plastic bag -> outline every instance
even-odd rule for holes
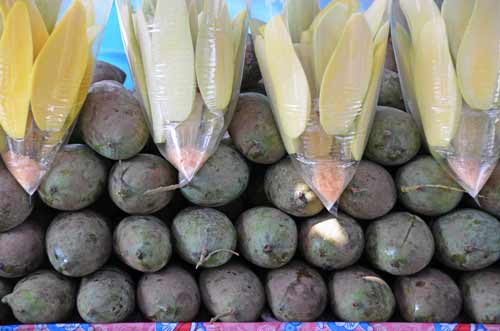
[[[208,158],[213,154],[228,127],[236,106],[242,78],[248,28],[248,5],[246,0],[116,0],[122,36],[135,83],[142,100],[153,139],[163,156],[180,171],[182,179],[180,185],[184,185],[190,181]]]
[[[365,1],[366,8],[362,8],[360,0],[339,0],[329,1],[320,9],[319,1],[307,0],[266,0],[254,1],[251,12],[252,16],[251,25],[254,45],[268,95],[272,102],[274,115],[287,151],[305,180],[315,192],[329,211],[336,212],[336,202],[345,188],[351,180],[362,157],[374,117],[385,59],[389,32],[389,16],[390,0]]]
[[[91,82],[102,31],[107,21],[112,1],[74,0],[2,0],[0,4],[0,29],[1,33],[0,46],[0,152],[5,164],[26,192],[33,194],[37,189],[43,177],[48,171],[60,147],[65,143],[71,132],[85,99]]]
[[[406,105],[421,127],[429,150],[434,157],[472,197],[476,197],[496,166],[500,153],[499,145],[500,67],[500,1],[492,0],[444,0],[441,7],[432,0],[394,0],[391,29]]]

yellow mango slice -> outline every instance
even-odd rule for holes
[[[475,7],[467,28],[464,34],[458,53],[456,66],[460,85],[463,97],[470,107],[474,109],[486,110],[500,106],[500,86],[499,82],[500,64],[500,1],[494,0],[475,0]]]
[[[155,30],[151,33],[151,50],[152,70],[150,79],[151,83],[149,87],[150,99],[153,112],[153,121],[181,122],[187,119],[193,108],[196,90],[196,81],[194,68],[195,58],[190,29],[189,14],[186,2],[175,0],[160,0],[157,5],[154,21]]]
[[[435,20],[429,21],[422,28],[415,47],[414,74],[414,81],[419,111],[427,141],[430,147],[437,148],[443,148],[449,146],[456,133],[461,113],[461,99],[455,72],[449,48],[444,20],[440,16]]]
[[[203,6],[203,4],[202,0],[186,0],[187,6],[188,4],[189,17],[191,33],[194,49],[196,46],[197,37],[198,31],[198,18],[199,14],[202,10]]]
[[[299,139],[295,138],[291,138],[286,135],[284,131],[282,123],[281,123],[279,114],[277,110],[278,108],[276,100],[276,92],[274,88],[275,84],[272,79],[272,74],[271,76],[269,65],[267,61],[266,48],[264,37],[260,35],[256,35],[254,39],[254,45],[256,56],[258,60],[263,79],[265,83],[267,95],[268,95],[271,101],[273,113],[278,127],[281,134],[282,140],[286,149],[289,154],[295,154],[298,152],[300,143]]]
[[[283,18],[287,25],[291,38],[294,43],[300,42],[301,33],[309,28],[315,17],[319,11],[318,0],[287,0],[283,9]]]
[[[331,7],[335,6],[340,3],[346,5],[349,9],[349,15],[359,11],[360,5],[360,1],[358,0],[334,0],[330,2],[321,10],[324,11],[328,11]]]
[[[245,10],[239,13],[232,22],[233,40],[235,48],[235,61],[240,58],[240,54],[239,50],[241,47],[243,41],[246,41],[247,30],[248,28],[247,20],[248,12]]]
[[[33,61],[33,44],[30,26],[30,21],[29,12],[26,4],[19,2],[14,5],[6,19],[3,34],[0,40],[0,123],[7,135],[14,139],[20,139],[24,138],[27,124],[31,91],[31,76]]]
[[[383,21],[384,16],[389,7],[390,1],[388,0],[374,0],[370,7],[366,11],[364,14],[372,32],[372,34],[375,38]]]
[[[33,47],[34,53],[34,57],[35,59],[46,42],[49,36],[43,19],[40,13],[35,5],[31,1],[27,0],[18,0],[25,3],[29,11],[31,28],[32,30]]]
[[[376,107],[379,94],[380,84],[381,80],[380,79],[383,72],[389,33],[389,22],[385,22],[376,35],[374,43],[374,60],[372,74],[369,87],[364,101],[362,111],[359,117],[356,121],[356,134],[353,138],[352,145],[352,152],[353,158],[357,161],[361,161],[370,133],[370,128],[376,113]]]
[[[414,86],[413,81],[414,81],[413,74],[413,48],[411,38],[404,27],[396,21],[392,33],[393,46],[398,58],[398,69],[401,80],[401,84],[404,86],[403,93],[407,103],[415,113],[419,109],[412,109],[417,108]]]
[[[444,0],[441,9],[442,16],[445,21],[450,47],[450,50],[454,59],[457,60],[458,51],[464,34],[467,27],[474,8],[475,0]]]
[[[306,75],[312,98],[316,97],[317,94],[316,89],[314,82],[314,67],[313,50],[311,45],[302,43],[294,45],[296,53],[302,65],[304,71]]]
[[[0,0],[0,11],[5,18],[7,18],[8,15],[16,0]]]
[[[369,26],[362,13],[352,14],[346,25],[344,31],[335,51],[328,65],[324,75],[320,93],[320,118],[322,127],[328,134],[342,136],[350,134],[355,120],[360,113],[372,74],[373,56],[373,40]]]
[[[235,68],[232,23],[225,0],[205,0],[204,10],[199,28],[195,59],[196,73],[199,88],[207,107],[211,110],[225,111],[231,99],[233,87],[233,81]]]
[[[318,16],[319,19],[313,23],[312,41],[314,57],[314,74],[315,80],[314,82],[318,90],[320,89],[324,73],[335,49],[342,35],[346,23],[350,15],[348,6],[342,3],[337,3],[337,4],[322,12]]]
[[[151,112],[144,69],[140,48],[134,29],[134,19],[130,2],[126,1],[119,1],[116,7],[120,23],[122,38],[125,48],[128,49],[127,56],[130,68],[133,74],[135,85],[140,95],[148,119],[148,123],[151,123]]]
[[[400,7],[402,11],[406,18],[410,31],[412,42],[415,43],[423,26],[429,21],[437,19],[439,17],[441,17],[439,9],[434,1],[435,0],[400,0]]]
[[[56,23],[58,16],[62,0],[35,0],[35,3],[45,23],[46,28],[49,33],[51,33]]]
[[[297,138],[304,132],[311,107],[311,96],[307,78],[301,63],[295,51],[294,45],[281,16],[275,15],[269,22],[266,27],[265,36],[265,45],[267,61],[272,81],[274,86],[277,109],[285,134],[292,138]]]
[[[87,38],[86,9],[79,0],[75,0],[53,32],[50,36],[35,62],[33,70],[33,78],[31,106],[35,122],[40,130],[52,132],[59,131],[63,128],[67,118],[74,106],[87,65],[89,50]]]

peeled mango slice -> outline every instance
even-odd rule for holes
[[[40,51],[43,47],[47,40],[49,36],[43,19],[38,9],[31,1],[25,0],[19,0],[26,4],[29,11],[31,28],[32,30],[32,35],[34,51],[34,58],[36,58]]]
[[[185,2],[176,0],[158,0],[154,21],[154,30],[152,34],[151,54],[152,62],[151,84],[150,88],[151,103],[157,105],[153,107],[153,112],[161,112],[160,116],[153,114],[153,120],[157,119],[170,122],[181,122],[187,119],[192,110],[196,91],[196,80],[194,68],[194,50],[190,30],[189,13]]]
[[[460,86],[465,100],[472,109],[487,110],[500,106],[500,86],[499,82],[500,70],[500,1],[496,0],[476,0],[475,7],[467,28],[464,34],[459,50],[456,64]]]
[[[280,15],[276,15],[268,22],[265,32],[265,44],[267,63],[273,84],[277,109],[283,129],[284,133],[291,138],[298,138],[305,130],[311,107],[311,96],[307,78],[301,63],[296,53],[292,40]]]
[[[254,47],[257,59],[258,59],[259,65],[265,84],[267,93],[271,100],[273,113],[278,127],[281,134],[282,140],[286,149],[289,154],[295,154],[298,152],[300,143],[298,138],[291,138],[286,135],[284,131],[282,123],[281,123],[276,100],[275,82],[273,82],[268,62],[267,63],[266,47],[263,35],[256,35],[254,39]]]
[[[374,60],[372,74],[366,97],[363,104],[363,109],[359,117],[356,121],[356,134],[353,138],[352,147],[352,152],[353,158],[357,161],[361,161],[370,133],[370,127],[373,122],[376,113],[375,109],[379,93],[380,83],[380,78],[383,72],[389,33],[389,22],[385,22],[376,35],[374,43]]]
[[[209,110],[213,110],[225,111],[231,99],[233,87],[233,81],[235,68],[232,23],[225,0],[205,0],[205,5],[198,33],[198,38],[196,46],[196,73],[199,89]]]
[[[202,0],[186,0],[187,5],[188,5],[191,34],[194,48],[196,45],[197,38],[198,32],[198,17],[203,8],[203,4]]]
[[[435,0],[400,0],[400,7],[402,11],[405,16],[410,29],[411,37],[414,44],[419,36],[421,30],[425,24],[429,21],[437,19],[439,17],[441,17],[439,9],[434,1]]]
[[[374,0],[370,7],[366,11],[364,14],[367,21],[374,37],[376,36],[382,22],[385,14],[389,6],[389,0]]]
[[[149,103],[149,99],[147,94],[146,81],[140,48],[136,36],[134,29],[134,25],[131,5],[128,1],[117,3],[117,12],[120,19],[121,31],[125,48],[129,50],[127,53],[128,59],[131,69],[134,74],[134,79],[136,87],[143,101],[143,105],[148,116],[149,122],[151,119],[151,112]]]
[[[458,51],[464,34],[467,27],[474,8],[475,0],[444,0],[441,9],[442,16],[445,21],[450,46],[450,50],[454,59],[457,60]]]
[[[415,46],[414,75],[414,81],[419,111],[427,141],[430,147],[441,148],[448,147],[456,133],[461,113],[461,97],[459,93],[455,71],[449,49],[444,20],[440,16],[435,20],[430,21],[423,26]]]
[[[238,101],[239,92],[241,85],[245,63],[244,59],[245,59],[246,44],[248,32],[248,21],[247,19],[248,13],[246,9],[238,14],[232,23],[234,43],[235,49],[235,55],[234,60],[235,66],[233,82],[233,87],[231,101],[231,105],[235,106]],[[226,126],[229,126],[230,118],[225,122],[228,122]]]
[[[241,58],[241,52],[239,52],[243,44],[246,40],[247,32],[245,28],[247,27],[247,18],[248,12],[245,10],[236,15],[236,16],[232,23],[233,38],[233,42],[235,47],[235,62]]]
[[[303,31],[307,30],[313,21],[315,17],[319,11],[318,0],[288,0],[285,4],[283,11],[283,18],[287,24],[290,35],[294,44],[300,42],[300,38]]]
[[[343,4],[348,6],[350,15],[359,11],[360,5],[360,1],[358,0],[335,0],[337,1],[332,1],[329,3],[323,9],[323,11],[328,10],[330,6],[331,7],[336,5],[339,3]]]
[[[320,118],[322,127],[328,134],[341,136],[348,135],[352,130],[353,123],[360,113],[372,74],[373,56],[373,40],[369,26],[362,13],[352,14],[347,22],[342,36],[324,74],[320,95]]]
[[[329,7],[326,11],[322,11],[318,16],[318,20],[313,23],[312,40],[314,56],[314,73],[316,88],[320,89],[324,73],[338,43],[341,37],[346,23],[350,15],[348,6],[342,3],[337,3],[336,5]]]
[[[316,88],[314,82],[314,67],[313,50],[311,45],[302,43],[299,43],[294,45],[296,53],[302,65],[304,71],[306,75],[312,98],[317,95]]]
[[[26,4],[20,2],[15,4],[6,19],[3,34],[0,41],[0,123],[7,135],[14,139],[24,139],[27,123],[31,90],[31,76],[33,60],[33,45],[30,24],[30,19],[28,9]]]
[[[50,36],[35,62],[33,70],[32,98],[31,103],[34,119],[39,129],[43,131],[56,132],[63,128],[67,118],[73,108],[77,98],[81,82],[87,66],[89,51],[87,36],[86,9],[79,0],[75,0],[53,32]]]
[[[5,18],[7,17],[16,0],[0,0],[0,10]]]
[[[35,3],[45,23],[46,28],[49,33],[51,33],[56,23],[60,8],[62,0],[35,0]]]

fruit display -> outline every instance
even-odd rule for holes
[[[286,0],[265,1],[265,10],[259,11],[257,3],[252,13],[251,27],[255,51],[274,115],[286,150],[298,167],[300,174],[329,211],[334,210],[336,202],[352,178],[365,149],[373,120],[383,76],[389,32],[389,13],[391,0],[370,0],[368,8],[362,8],[360,0],[346,1],[332,1],[320,9],[319,1]],[[386,99],[395,99],[392,95]]]
[[[498,125],[499,117],[498,108],[500,104],[498,72],[500,71],[500,50],[496,46],[500,41],[500,2],[489,0],[443,0],[441,6],[433,0],[395,0],[392,11],[393,21],[391,33],[398,64],[406,104],[423,131],[427,146],[434,158],[451,174],[466,192],[476,198],[495,168],[500,155],[500,145],[498,141]]]
[[[308,130],[311,121],[322,127],[321,111],[309,110],[305,132],[291,140],[284,133],[299,126],[280,114],[303,94],[283,94],[299,68],[305,68],[303,37],[312,50],[306,80],[308,93],[317,93],[318,74],[329,85],[354,79],[346,71],[338,78],[327,67],[341,65],[338,58],[328,62],[331,52],[350,61],[342,49],[320,41],[336,31],[340,46],[344,35],[366,30],[370,37],[358,60],[370,53],[371,35],[387,22],[385,10],[390,1],[373,0],[370,8],[356,0],[336,0],[319,11],[311,1],[288,0],[283,15],[260,26],[261,34],[250,39],[234,33],[248,24],[260,24],[236,1],[178,0],[141,0],[136,8],[124,0],[117,0],[139,99],[122,85],[126,77],[120,69],[104,61],[98,64],[75,131],[55,157],[36,194],[30,195],[0,160],[0,331],[29,330],[74,330],[251,331],[497,331],[500,326],[500,165],[496,168],[476,199],[470,198],[461,183],[442,167],[422,125],[397,102],[395,83],[377,75],[376,89],[394,97],[379,99],[378,104],[364,109],[353,123],[341,122],[342,112],[331,112],[326,118],[329,130],[355,129],[362,124],[368,152],[354,159],[353,137]],[[325,206],[324,195],[304,175],[303,164],[289,148],[295,145],[300,153],[317,153],[338,147],[338,138],[351,141],[342,152],[350,161],[349,174],[336,172],[319,162],[313,166],[331,188],[346,180],[334,209]],[[220,113],[217,123],[226,137],[214,130],[206,149],[193,150],[179,139],[179,150],[203,161],[194,167],[182,168],[165,154],[170,133],[209,129],[204,119]],[[214,33],[217,52],[214,76],[195,79],[201,71],[199,53],[208,51],[204,36]],[[193,85],[195,97],[203,99],[198,122],[181,118],[180,106],[189,98],[188,83]],[[229,82],[218,69],[231,67],[240,60],[225,61],[236,39],[245,58]],[[269,85],[269,61],[288,79]],[[175,82],[164,77],[167,73],[184,92],[167,101]],[[40,10],[48,26],[57,26],[53,13]],[[151,126],[153,117],[176,116],[157,127]],[[163,68],[164,60],[179,62],[179,68]],[[6,2],[23,3],[28,0],[0,0],[0,15]],[[281,52],[282,64],[272,60],[272,52]],[[183,28],[163,25],[165,16]],[[356,67],[357,84],[366,69]],[[287,38],[294,47],[293,53],[282,44]],[[338,105],[349,100],[328,95]],[[212,95],[206,84],[212,78],[215,83]],[[261,50],[271,51],[263,65]],[[281,24],[285,24],[286,35],[277,35]],[[305,138],[315,142],[305,152]],[[165,39],[157,39],[154,22]],[[238,99],[239,81],[245,82]],[[157,133],[168,139],[159,144]],[[330,162],[332,154],[320,160]],[[144,43],[156,46],[145,50]],[[443,1],[443,11],[451,4]],[[266,85],[262,91],[261,73]],[[403,323],[437,323],[416,325]]]
[[[92,80],[100,40],[111,9],[112,0],[95,1],[77,0],[38,1],[15,0],[2,0],[0,8],[0,60],[0,153],[5,165],[28,194],[33,195],[38,188],[43,177],[49,171],[59,149],[64,145],[74,126]]]

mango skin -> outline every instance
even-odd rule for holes
[[[447,213],[454,209],[460,202],[463,196],[462,188],[451,178],[431,156],[422,156],[401,167],[396,174],[396,185],[398,189],[398,196],[400,203],[410,211],[426,216],[439,216]]]
[[[285,212],[291,215],[299,217],[311,217],[320,213],[324,208],[320,200],[316,195],[304,181],[293,165],[291,160],[287,158],[268,168],[265,175],[264,184],[266,195],[273,205]]]
[[[250,171],[245,159],[232,147],[225,144],[220,144],[219,148],[197,173],[189,184],[180,190],[184,197],[192,203],[204,207],[219,207],[227,204],[235,200],[243,194],[249,184]],[[182,174],[179,174],[179,182],[182,182],[183,178]]]
[[[380,105],[398,108],[399,109],[405,109],[405,106],[401,86],[398,73],[390,69],[385,68],[383,74],[382,78],[382,82],[378,104]]]
[[[432,228],[436,243],[436,255],[439,261],[448,267],[458,270],[465,271],[470,271],[479,270],[489,266],[496,262],[500,257],[500,222],[492,216],[482,211],[471,209],[461,209],[441,217],[433,223]]]
[[[395,298],[390,287],[381,277],[371,270],[358,266],[354,266],[347,269],[335,272],[330,279],[329,287],[330,295],[330,302],[333,310],[338,318],[344,321],[386,322],[391,318],[395,310],[396,304]]]
[[[294,256],[297,248],[298,236],[297,226],[291,217],[277,209],[268,207],[258,207],[246,211],[237,220],[236,224],[238,235],[239,251],[251,263],[260,267],[273,269],[282,267],[288,263]]]
[[[362,160],[359,165],[353,178],[339,199],[339,206],[341,210],[355,218],[363,220],[371,220],[382,217],[391,211],[395,205],[397,200],[397,193],[394,181],[391,175],[387,170],[375,163]]]
[[[429,268],[415,275],[396,278],[394,290],[400,313],[404,320],[408,322],[425,323],[429,322],[449,323],[455,321],[461,311],[462,305],[462,298],[460,290],[453,280],[446,274],[436,269]]]
[[[80,316],[88,323],[115,323],[122,322],[131,315],[135,308],[135,287],[133,281],[129,275],[122,271],[116,268],[105,268],[82,279],[79,291],[77,297],[77,306]]]
[[[212,316],[215,316],[227,313],[231,311],[233,313],[219,319],[223,322],[254,322],[258,321],[265,306],[265,296],[264,287],[255,273],[241,263],[230,263],[221,267],[205,270],[200,274],[199,283],[200,290],[203,302]]]
[[[100,81],[111,80],[116,81],[122,84],[126,81],[126,73],[119,68],[109,63],[102,61],[97,61],[96,66],[93,77],[93,84]]]
[[[321,275],[314,269],[302,262],[298,261],[293,261],[282,268],[273,270],[267,273],[265,284],[266,293],[268,304],[276,318],[281,321],[293,321],[302,322],[315,321],[322,314],[326,307],[327,303],[327,294],[328,290],[325,282]]]
[[[274,164],[284,157],[286,153],[282,140],[272,113],[270,101],[266,96],[256,93],[242,93],[239,98],[235,113],[228,130],[238,150],[250,161],[260,164]]]
[[[85,143],[99,154],[111,160],[124,160],[129,159],[140,153],[149,140],[149,131],[144,116],[141,104],[131,91],[126,90],[119,82],[107,80],[95,83],[91,86],[86,100],[81,111],[77,129]]]
[[[122,220],[115,229],[113,237],[114,247],[115,252],[123,262],[133,269],[143,272],[157,272],[167,265],[172,255],[172,246],[170,232],[167,226],[158,218],[151,216],[129,216]]]
[[[410,114],[396,108],[378,106],[365,153],[366,158],[379,164],[385,166],[400,166],[405,164],[415,157],[421,149],[422,141],[420,130]]]
[[[95,272],[105,264],[110,256],[112,251],[112,235],[106,219],[94,212],[89,210],[84,210],[79,212],[63,213],[59,214],[52,222],[49,227],[46,234],[46,250],[50,261],[55,270],[67,276],[74,277],[83,277]]]
[[[299,242],[301,252],[307,262],[316,267],[327,270],[342,269],[354,264],[361,258],[364,249],[365,241],[363,230],[356,220],[340,212],[336,218],[329,214],[325,213],[300,223],[300,233]],[[346,237],[332,238],[329,236],[333,233],[344,233]]]
[[[478,200],[480,204],[480,208],[485,211],[493,215],[498,218],[500,218],[500,165],[498,165],[493,171],[490,177],[486,183],[483,187],[478,196]]]
[[[30,219],[19,226],[13,229],[8,232],[0,233],[0,278],[17,278],[22,277],[34,271],[43,263],[45,255],[44,252],[44,234],[43,230],[36,220]]]
[[[174,191],[163,191],[146,194],[149,191],[176,184],[176,171],[166,160],[158,156],[151,154],[140,154],[128,160],[115,163],[110,172],[108,180],[108,191],[113,201],[120,209],[129,214],[136,215],[148,215],[156,212],[164,208],[170,203],[174,196]]]
[[[139,309],[147,319],[156,322],[189,322],[195,319],[200,308],[200,304],[201,300],[198,286],[193,276],[185,270],[179,266],[173,265],[154,273],[148,273],[144,274],[139,281],[137,289],[137,300]]]
[[[488,268],[475,272],[465,273],[460,280],[460,287],[463,295],[465,311],[476,323],[489,324],[498,324],[500,321],[500,268]]]
[[[193,265],[197,264],[203,255],[207,255],[217,250],[222,249],[234,251],[237,245],[237,233],[231,221],[222,213],[214,209],[190,207],[182,211],[175,217],[171,228],[177,254],[185,261]],[[231,258],[232,254],[228,252],[218,252],[209,258],[201,267],[208,268],[218,267],[228,262]]]
[[[394,275],[412,275],[422,270],[431,262],[435,249],[434,239],[431,231],[425,222],[417,216],[404,212],[395,212],[371,223],[366,230],[366,252],[368,259],[374,267],[378,269]]]
[[[60,151],[49,172],[43,180],[38,191],[41,199],[49,206],[55,209],[66,211],[74,211],[83,209],[91,205],[98,200],[105,190],[107,182],[107,176],[108,168],[106,162],[102,159],[88,147],[84,145],[64,145]]]
[[[19,281],[14,288],[13,292],[2,299],[2,303],[7,303],[11,308],[16,319],[24,324],[35,324],[56,323],[64,320],[70,316],[75,306],[76,296],[76,286],[71,280],[53,271],[47,270],[40,270],[27,276]]]
[[[0,233],[8,231],[14,228],[22,223],[26,220],[33,210],[34,202],[18,183],[4,165],[3,162],[0,162]]]

